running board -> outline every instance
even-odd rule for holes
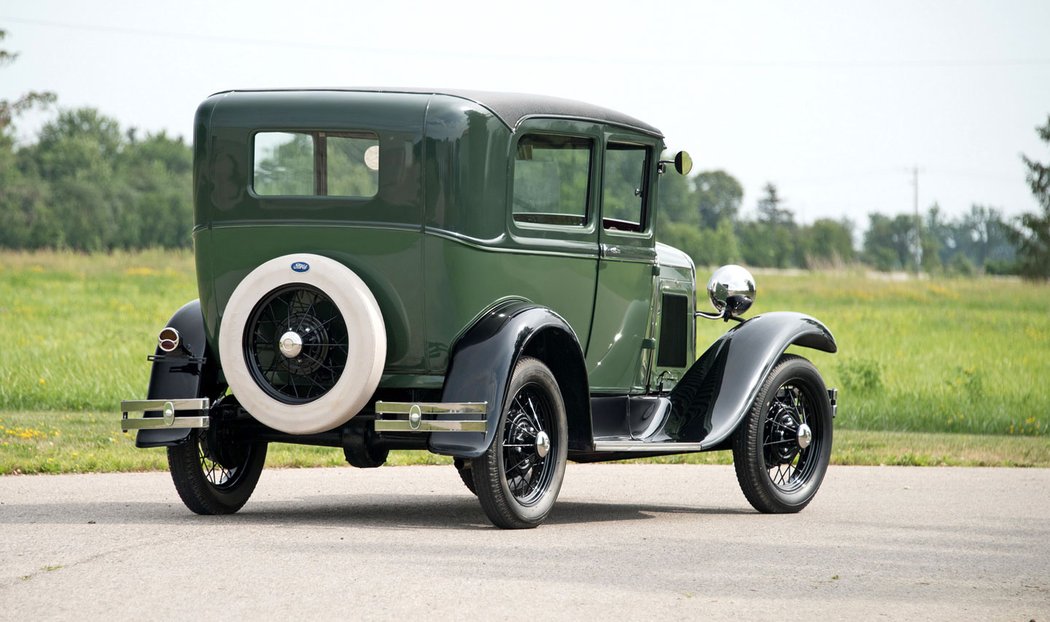
[[[594,452],[604,452],[616,453],[623,452],[632,453],[680,453],[704,451],[707,447],[703,443],[695,442],[648,442],[640,440],[630,440],[624,441],[619,440],[615,441],[594,441]]]

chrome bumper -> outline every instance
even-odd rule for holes
[[[192,398],[190,399],[179,399],[129,400],[121,402],[122,419],[121,424],[122,431],[126,432],[130,430],[168,428],[176,429],[195,428],[209,428],[209,416],[198,414],[210,410],[210,400],[206,398]],[[162,417],[155,417],[129,418],[129,412],[161,411]],[[175,415],[179,411],[195,411],[198,415],[182,416]]]
[[[487,402],[449,403],[427,403],[387,402],[377,401],[375,407],[376,416],[375,432],[486,432]],[[469,418],[460,418],[460,416],[469,416]]]

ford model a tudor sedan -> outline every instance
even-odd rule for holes
[[[761,512],[796,512],[810,502],[824,477],[831,451],[835,396],[809,361],[784,352],[793,345],[835,352],[831,331],[817,320],[797,313],[770,313],[741,321],[755,294],[754,281],[744,268],[729,265],[715,272],[707,287],[715,312],[696,311],[695,270],[688,256],[653,237],[660,175],[690,168],[686,153],[661,162],[662,134],[643,121],[603,108],[555,98],[476,92],[349,89],[223,92],[208,98],[196,113],[194,154],[194,239],[199,298],[179,308],[159,336],[146,400],[124,401],[122,428],[138,430],[138,447],[166,447],[175,488],[190,510],[203,514],[231,513],[243,506],[256,486],[270,441],[342,448],[351,466],[379,467],[392,449],[422,449],[452,457],[460,476],[495,526],[529,528],[544,522],[558,495],[568,460],[584,462],[731,449],[740,486],[750,503]],[[738,322],[696,359],[694,330],[697,316]]]

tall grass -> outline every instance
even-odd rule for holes
[[[1039,436],[1050,435],[1050,286],[992,278],[893,281],[847,272],[777,274],[758,272],[758,299],[749,316],[778,309],[805,312],[825,322],[837,337],[840,353],[833,355],[801,349],[797,352],[814,361],[830,385],[840,388],[838,427],[850,429]],[[119,400],[144,396],[150,369],[145,357],[152,352],[156,333],[179,306],[196,297],[192,255],[187,252],[154,251],[105,255],[0,252],[0,411],[112,411],[116,428]],[[731,325],[701,320],[698,324],[698,349],[702,349]]]

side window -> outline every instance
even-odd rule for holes
[[[253,187],[256,194],[264,196],[321,196],[370,198],[378,192],[379,161],[379,141],[375,134],[365,133],[290,132],[259,132],[254,137],[254,158]]]
[[[611,142],[606,147],[603,195],[603,224],[606,229],[612,229],[639,232],[644,229],[647,188],[647,174],[650,149],[645,146]]]
[[[512,197],[512,212],[515,222],[580,226],[586,224],[592,149],[592,141],[585,138],[548,135],[526,135],[518,143],[514,166]]]

